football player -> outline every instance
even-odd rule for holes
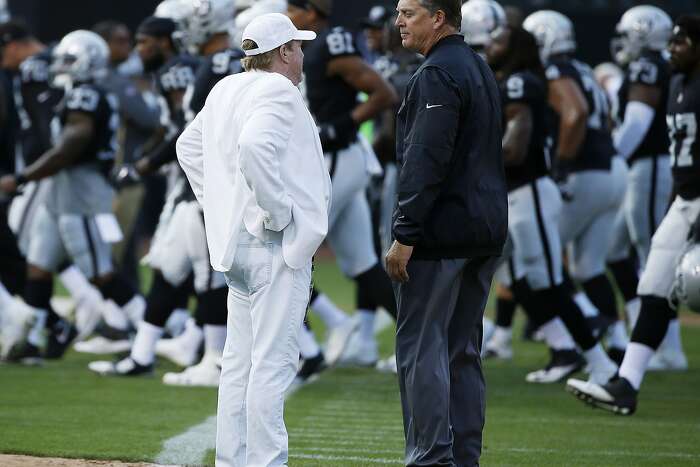
[[[568,333],[562,332],[556,314],[567,324],[589,363],[592,381],[607,381],[615,374],[617,367],[608,357],[587,327],[579,309],[562,284],[562,251],[558,225],[563,203],[556,183],[549,177],[550,159],[550,138],[547,123],[547,82],[534,37],[522,28],[505,27],[497,29],[486,48],[488,63],[494,71],[501,91],[505,120],[504,125],[503,148],[509,203],[509,233],[514,248],[509,261],[514,293],[529,312],[531,320],[540,328],[550,346],[552,359],[545,369],[529,374],[526,381],[540,383],[557,381],[580,368],[580,359],[574,343]]]
[[[675,196],[670,208],[653,236],[647,261],[641,276],[637,292],[641,299],[641,310],[619,371],[619,377],[603,385],[571,379],[567,382],[567,389],[584,402],[611,412],[623,415],[633,414],[636,410],[638,393],[648,364],[667,331],[670,321],[677,318],[676,302],[671,298],[677,263],[688,244],[688,238],[700,230],[700,144],[697,138],[698,121],[700,117],[700,15],[678,17],[673,29],[669,47],[672,67],[676,73],[671,80],[666,113],[666,119],[670,140],[670,153]]]
[[[626,187],[626,165],[623,158],[617,157],[608,124],[609,109],[606,95],[596,81],[589,66],[571,57],[576,49],[573,25],[569,19],[558,12],[543,10],[530,15],[524,22],[524,28],[533,34],[537,40],[549,84],[549,103],[556,115],[558,130],[554,156],[556,172],[555,176],[565,194],[565,206],[560,217],[560,231],[562,243],[567,246],[569,272],[582,287],[609,326],[618,322],[616,301],[612,285],[606,275],[606,258],[613,232],[614,221],[624,196]],[[626,341],[610,343],[612,347],[624,347]]]
[[[40,328],[45,326],[49,334],[44,356],[48,358],[60,358],[77,332],[74,326],[60,317],[52,310],[50,301],[53,291],[53,275],[65,262],[72,262],[97,286],[104,297],[127,309],[132,306],[141,308],[142,299],[125,280],[113,272],[110,244],[121,240],[121,232],[112,211],[113,190],[107,178],[116,150],[116,134],[119,124],[116,99],[104,91],[97,83],[106,70],[109,51],[103,39],[90,31],[76,31],[65,36],[54,51],[51,69],[56,84],[62,84],[67,91],[53,126],[57,130],[55,143],[35,161],[16,175],[8,175],[0,179],[0,190],[12,194],[28,182],[41,180],[52,176],[45,203],[40,207],[33,222],[27,257],[28,273],[24,296],[25,302],[35,309],[37,326],[30,333],[24,356],[39,358]]]
[[[318,35],[317,39],[305,45],[304,73],[306,91],[310,109],[318,125],[321,140],[333,182],[333,196],[328,239],[343,272],[357,283],[357,304],[360,323],[343,356],[344,361],[372,366],[378,358],[377,345],[373,335],[375,310],[380,305],[395,315],[396,305],[390,281],[378,259],[374,247],[370,209],[365,194],[372,162],[376,165],[376,156],[358,136],[359,125],[377,116],[397,101],[397,95],[375,70],[362,59],[353,34],[341,27],[329,27],[328,22],[332,7],[331,0],[290,0],[287,12],[297,28],[314,30]],[[367,101],[360,103],[357,98],[360,91],[368,95]],[[337,326],[348,324],[346,319]]]
[[[618,95],[618,118],[621,123],[613,137],[619,154],[627,158],[629,166],[627,194],[616,221],[616,231],[607,262],[624,297],[630,328],[634,327],[639,311],[640,301],[636,294],[638,280],[636,263],[630,255],[630,248],[634,246],[639,265],[643,269],[649,250],[652,236],[662,219],[669,204],[672,187],[668,135],[665,121],[669,82],[671,75],[670,65],[663,54],[672,31],[673,21],[664,11],[652,6],[640,6],[629,9],[622,17],[617,27],[619,38],[612,42],[615,61],[627,70]],[[673,319],[663,344],[651,365],[658,368],[687,369],[687,361],[682,350],[679,321]]]
[[[506,26],[507,20],[505,12],[499,3],[493,0],[469,0],[462,7],[462,15],[461,32],[464,36],[465,40],[476,53],[486,59],[486,48],[491,40],[491,36],[498,28]]]

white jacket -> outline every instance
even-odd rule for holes
[[[211,264],[215,270],[225,272],[231,269],[242,225],[251,234],[263,240],[263,230],[283,231],[282,251],[285,262],[290,268],[297,269],[308,263],[327,234],[331,194],[331,182],[325,163],[316,125],[299,91],[290,80],[280,74],[260,71],[249,71],[224,78],[211,91],[202,110],[177,140],[177,157],[203,210]]]

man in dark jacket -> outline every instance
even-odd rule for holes
[[[507,193],[501,151],[501,111],[497,84],[489,68],[465,43],[459,33],[461,0],[399,0],[397,24],[400,30],[404,47],[426,56],[426,60],[410,80],[397,119],[397,160],[399,168],[398,206],[394,215],[393,233],[395,241],[386,258],[388,273],[395,282],[398,310],[396,347],[406,442],[406,465],[411,466],[473,466],[479,463],[484,415],[484,382],[480,364],[481,322],[493,274],[507,234]]]

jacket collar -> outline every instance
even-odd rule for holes
[[[427,52],[426,58],[430,57],[435,51],[443,46],[464,43],[464,38],[461,34],[455,33],[457,34],[452,34],[445,37],[436,42],[431,49]]]

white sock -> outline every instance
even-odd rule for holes
[[[210,352],[221,356],[223,352],[225,344],[227,332],[227,329],[225,325],[215,325],[205,324],[203,327],[204,342],[205,348],[205,354]]]
[[[609,347],[613,347],[624,350],[629,342],[629,340],[626,329],[625,324],[622,320],[617,320],[609,329],[607,333],[607,343]]]
[[[359,332],[361,336],[366,339],[374,339],[374,324],[376,316],[376,311],[372,311],[363,309],[358,309],[357,312],[360,321]]]
[[[146,302],[143,296],[136,294],[133,298],[122,307],[122,309],[126,314],[133,325],[136,326],[143,320],[146,308]]]
[[[627,347],[624,358],[619,370],[620,377],[626,378],[636,390],[639,390],[647,367],[650,360],[654,353],[653,349],[643,344],[635,342],[630,342]]]
[[[668,330],[660,346],[663,351],[675,353],[682,353],[683,351],[682,347],[680,323],[678,319],[674,319],[669,322]]]
[[[130,357],[137,363],[144,366],[152,364],[155,357],[155,347],[157,342],[161,337],[163,333],[163,328],[158,327],[144,321],[142,321],[138,326],[137,334],[132,345]]]
[[[192,349],[194,347],[199,347],[204,337],[203,329],[198,326],[194,318],[189,318],[185,326],[184,332],[177,338],[182,344],[184,348]]]
[[[102,295],[87,279],[81,271],[75,265],[71,265],[60,273],[59,276],[62,283],[76,302],[83,303],[87,301],[92,304],[97,296],[102,300]]]
[[[590,349],[583,352],[584,357],[589,364],[593,368],[604,366],[612,362],[605,351],[600,343],[598,343]]]
[[[512,328],[507,328],[499,326],[496,326],[491,340],[495,345],[504,344],[511,342],[512,338]]]
[[[347,314],[333,303],[326,295],[321,293],[316,298],[310,305],[310,308],[319,316],[326,326],[328,328],[333,328],[344,324],[349,318]]]
[[[165,325],[165,329],[172,337],[176,337],[183,333],[186,325],[191,316],[190,310],[182,309],[175,309],[171,314],[167,320]]]
[[[638,297],[626,302],[625,307],[629,328],[631,331],[635,326],[638,319],[641,308],[641,299]]]
[[[575,349],[576,345],[568,330],[560,318],[556,317],[540,327],[539,332],[541,332],[547,345],[554,350],[566,350]]]
[[[588,318],[597,316],[599,314],[599,310],[595,306],[590,300],[585,293],[581,292],[576,292],[573,297],[574,302],[576,303],[583,313],[584,317]]]
[[[27,341],[32,345],[36,347],[40,347],[43,343],[44,339],[44,331],[48,314],[47,310],[34,309],[35,321],[29,332],[27,337]]]
[[[128,330],[130,323],[128,317],[122,308],[118,307],[112,300],[105,300],[101,306],[102,316],[106,324],[112,328],[122,331]]]
[[[303,324],[299,334],[299,339],[300,353],[302,358],[306,360],[318,356],[321,351],[320,347],[316,341],[313,333],[305,326]]]
[[[4,285],[0,281],[0,308],[8,308],[11,304],[14,299]]]

